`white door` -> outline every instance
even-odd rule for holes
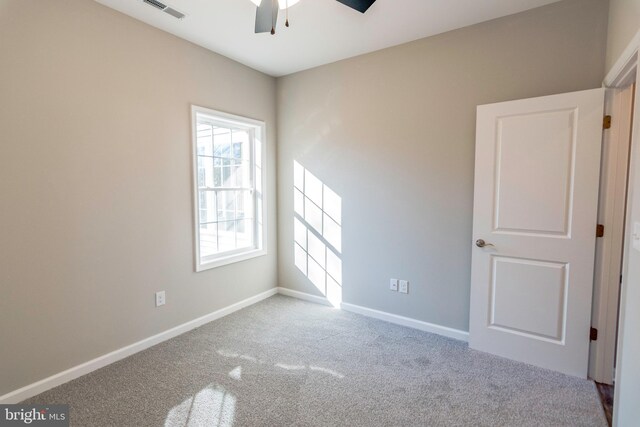
[[[580,377],[587,377],[597,210],[604,97],[604,88],[586,91],[479,106],[477,112],[477,124],[470,317],[470,347],[479,350]]]

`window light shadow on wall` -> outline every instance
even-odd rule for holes
[[[296,266],[316,287],[329,301],[335,307],[339,307],[342,300],[342,268],[341,253],[342,249],[341,210],[341,198],[314,175],[294,160],[294,257]]]

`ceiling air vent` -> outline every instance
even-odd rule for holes
[[[168,7],[164,4],[156,0],[143,0],[144,2],[157,8],[161,10],[163,10],[167,8]]]
[[[157,0],[143,0],[143,2],[148,4],[178,19],[182,19],[186,16],[182,13],[176,10]]]
[[[186,16],[182,13],[170,7],[166,7],[168,8],[164,9],[164,12],[178,19],[181,19],[185,17]]]

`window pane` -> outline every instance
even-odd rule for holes
[[[224,187],[233,187],[235,186],[233,182],[231,182],[231,161],[227,159],[223,159],[222,162],[222,168],[221,166],[222,174],[222,182],[221,186]]]
[[[255,231],[254,215],[252,194],[250,190],[212,191],[200,190],[199,195],[199,203],[200,209],[199,220],[201,224],[201,246],[206,246],[206,250],[201,247],[202,257],[209,256],[218,253],[240,249],[254,247]]]
[[[218,233],[219,251],[222,252],[228,251],[232,251],[236,249],[235,225],[235,221],[230,221],[218,222]]]
[[[217,220],[216,193],[212,191],[199,191],[199,205],[200,213],[199,217],[200,223],[205,223],[216,222]]]
[[[218,191],[218,203],[217,207],[218,213],[217,221],[231,221],[236,219],[236,197],[234,191]]]
[[[211,125],[205,124],[198,124],[197,129],[197,154],[202,155],[213,156],[213,130]]]
[[[233,150],[232,157],[235,159],[248,161],[250,152],[249,147],[249,133],[245,130],[234,130],[232,136],[233,146]]]
[[[230,186],[235,187],[243,187],[244,185],[242,177],[243,170],[244,168],[238,163],[234,163],[232,162],[230,167],[231,175]]]
[[[253,216],[250,211],[244,210],[248,208],[247,199],[247,192],[243,191],[236,191],[236,219],[252,218]]]
[[[197,156],[197,184],[199,188],[205,186],[206,179],[206,175],[204,162],[204,158],[200,156]]]
[[[214,169],[213,164],[214,159],[210,157],[202,156],[198,156],[197,160],[198,174],[198,185],[201,187],[213,187],[214,183],[213,174]]]
[[[218,157],[230,158],[231,142],[231,130],[226,128],[215,127],[214,130],[213,146],[214,150],[214,155]]]
[[[217,223],[201,225],[200,226],[199,232],[200,236],[200,255],[201,259],[215,254],[218,252],[217,235]]]

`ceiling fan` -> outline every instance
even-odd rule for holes
[[[255,26],[255,33],[262,33],[269,32],[274,35],[279,9],[284,9],[288,12],[289,7],[297,3],[300,0],[251,0],[257,7]],[[364,14],[376,0],[336,0],[339,2]],[[285,25],[289,27],[288,15]]]

